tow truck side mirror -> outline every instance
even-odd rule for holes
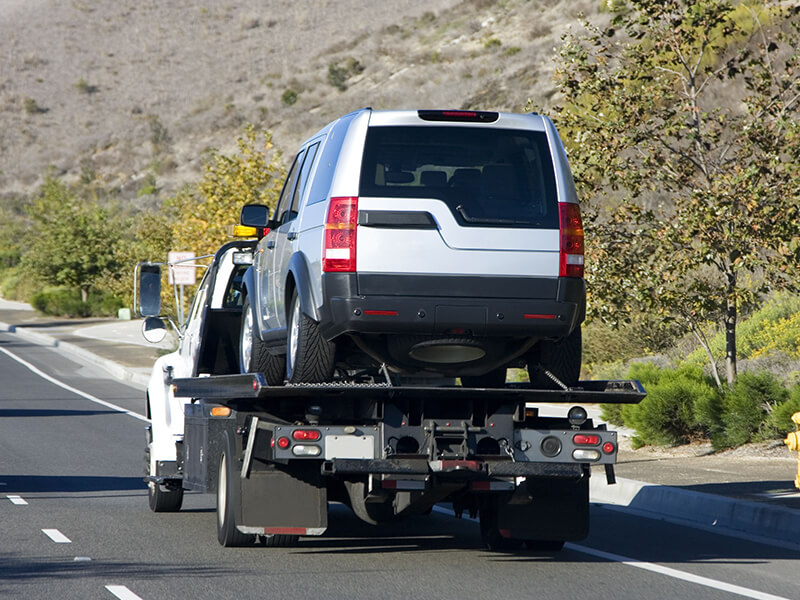
[[[139,264],[138,293],[139,298],[138,309],[140,315],[144,317],[156,317],[160,314],[161,308],[161,270],[159,265],[144,263]]]
[[[166,329],[163,319],[149,315],[142,323],[142,334],[146,341],[153,344],[160,343],[166,336]]]

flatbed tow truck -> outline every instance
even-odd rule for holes
[[[267,546],[295,545],[301,536],[322,536],[328,525],[328,502],[345,502],[361,520],[376,524],[429,513],[435,505],[451,505],[455,515],[478,516],[482,540],[489,549],[559,551],[564,542],[585,539],[589,526],[589,480],[592,465],[603,465],[608,482],[613,484],[618,447],[617,434],[602,424],[595,425],[583,405],[598,403],[638,403],[646,393],[637,381],[583,381],[568,389],[532,389],[529,384],[508,384],[501,388],[439,387],[395,385],[386,369],[365,379],[327,383],[268,386],[262,373],[230,374],[230,362],[218,358],[231,352],[237,336],[222,337],[212,323],[220,317],[231,321],[236,306],[214,306],[214,298],[235,296],[237,270],[229,255],[252,252],[252,246],[232,243],[219,250],[209,269],[208,290],[192,310],[186,328],[198,332],[193,342],[186,334],[180,342],[194,348],[184,352],[186,369],[164,357],[155,365],[148,393],[148,481],[153,511],[179,511],[184,490],[216,494],[218,540],[224,547],[261,543]],[[564,405],[564,417],[541,417],[538,406],[544,403]],[[161,291],[151,281],[141,286],[142,306],[153,306],[152,295]],[[150,314],[144,329],[157,328]],[[160,385],[167,392],[155,394]]]

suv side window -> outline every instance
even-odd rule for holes
[[[289,202],[297,180],[304,152],[301,150],[296,156],[288,173],[275,210],[274,218],[280,225],[290,220],[287,216],[289,212]]]
[[[303,194],[312,167],[319,148],[320,142],[317,142],[306,149],[303,165],[300,170],[297,183],[295,187],[289,212],[283,222],[287,222],[297,217],[299,209],[299,204]]]

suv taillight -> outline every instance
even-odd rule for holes
[[[330,203],[325,228],[325,233],[322,268],[324,272],[356,272],[356,229],[358,210],[358,197],[332,197]]]
[[[559,277],[584,277],[584,233],[578,204],[572,203],[559,203],[560,239],[560,258]]]

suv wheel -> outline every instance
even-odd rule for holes
[[[582,337],[580,325],[566,338],[556,341],[542,341],[536,344],[528,356],[528,370],[531,383],[537,388],[546,389],[558,389],[559,386],[546,375],[543,370],[549,371],[557,378],[567,386],[574,386],[579,379],[581,367]]]
[[[299,296],[294,291],[288,316],[287,331],[286,378],[289,383],[323,383],[331,380],[333,372],[334,363],[335,345],[321,337],[318,323],[302,313]]]
[[[239,367],[241,373],[259,372],[264,374],[267,384],[271,386],[281,385],[283,381],[284,367],[282,358],[270,353],[255,331],[255,319],[249,296],[244,299],[243,307],[239,349]]]

